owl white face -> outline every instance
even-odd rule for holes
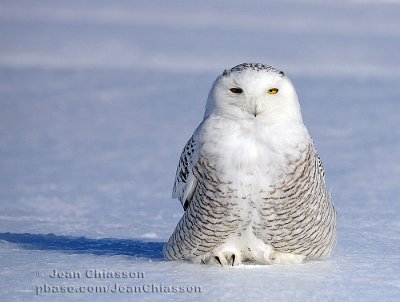
[[[241,64],[225,72],[217,78],[210,92],[206,108],[206,116],[214,113],[224,116],[243,119],[258,120],[301,119],[301,114],[296,92],[290,80],[281,72],[267,65],[257,64]]]

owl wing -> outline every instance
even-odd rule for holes
[[[185,210],[173,233],[164,247],[164,254],[167,260],[190,260],[196,262],[204,262],[212,261],[212,255],[210,254],[217,245],[226,241],[230,234],[237,230],[241,221],[241,217],[237,210],[237,203],[230,194],[234,195],[235,193],[233,188],[227,195],[222,191],[226,184],[221,182],[217,176],[216,163],[215,158],[205,150],[202,149],[203,140],[201,135],[196,136],[195,133],[185,146],[178,165],[173,193],[173,197],[179,198]]]
[[[287,253],[293,253],[305,256],[309,258],[316,258],[327,255],[331,252],[335,245],[336,239],[336,213],[331,198],[330,193],[325,182],[322,162],[312,142],[310,142],[307,148],[298,161],[292,163],[294,168],[293,172],[282,178],[280,183],[275,186],[273,190],[266,195],[261,212],[261,218],[262,222],[256,232],[256,236],[263,239],[265,243],[271,244],[276,250]]]
[[[199,145],[195,138],[196,131],[191,138],[187,142],[181,154],[176,173],[175,183],[173,189],[172,198],[178,198],[180,201],[184,209],[186,210],[190,203],[197,185],[198,181],[193,173],[193,169],[197,162],[198,158],[199,149]]]

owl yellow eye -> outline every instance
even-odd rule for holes
[[[280,90],[276,88],[272,88],[267,91],[269,94],[275,94]]]
[[[243,92],[244,91],[240,88],[232,88],[229,90],[233,93],[239,94]]]

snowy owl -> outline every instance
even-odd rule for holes
[[[198,263],[226,266],[235,266],[245,262],[260,264],[279,264],[299,263],[306,259],[314,259],[329,255],[336,245],[336,213],[326,184],[322,163],[303,122],[297,95],[291,82],[284,73],[268,65],[244,63],[223,72],[215,81],[209,94],[203,120],[185,146],[178,164],[172,198],[179,198],[185,211],[164,249],[165,257],[170,260],[186,260]]]

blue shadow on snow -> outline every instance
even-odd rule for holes
[[[33,234],[25,233],[21,234],[8,232],[6,233],[0,233],[0,240],[18,244],[26,249],[37,250],[44,250],[59,251],[69,253],[103,255],[124,255],[155,260],[164,260],[162,251],[164,243],[162,242],[150,242],[134,239],[115,239],[111,238],[97,239],[90,239],[82,237],[59,236],[51,233],[49,234]]]

